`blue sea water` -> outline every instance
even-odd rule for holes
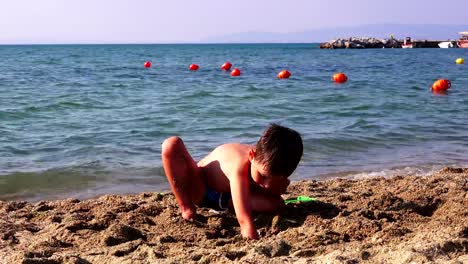
[[[68,45],[0,46],[0,199],[25,199],[32,200],[71,197],[86,198],[108,193],[131,193],[168,190],[160,155],[162,140],[173,135],[181,136],[196,161],[218,145],[229,141],[254,144],[268,123],[276,122],[298,130],[303,136],[305,151],[302,161],[291,179],[322,179],[332,177],[366,177],[402,174],[424,174],[445,166],[468,166],[468,65],[457,65],[453,62],[459,57],[468,58],[468,49],[430,49],[320,50],[317,44],[222,44],[216,45]],[[452,87],[447,94],[439,95],[430,93],[430,86],[438,77],[452,80]],[[218,67],[228,59],[243,74],[235,79]],[[341,86],[330,81],[332,73],[344,71],[350,80]],[[277,80],[276,73],[286,68],[293,74],[289,80]],[[187,66],[192,63],[200,64],[200,70],[191,73]],[[154,66],[146,70],[142,63],[151,60]]]

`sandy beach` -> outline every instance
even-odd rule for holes
[[[255,215],[255,223],[262,237],[256,241],[244,240],[239,233],[239,226],[233,212],[218,212],[205,208],[199,208],[195,222],[182,221],[173,194],[145,193],[134,195],[109,195],[83,201],[72,199],[32,203],[18,201],[0,202],[0,263],[50,264],[55,263],[203,263],[229,263],[235,261],[241,263],[468,263],[468,169],[456,168],[446,168],[427,177],[405,175],[388,178],[376,178],[355,180],[339,179],[324,181],[305,181],[293,182],[284,198],[306,195],[318,198],[313,202],[288,205],[284,213],[280,215]]]

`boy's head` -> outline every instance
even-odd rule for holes
[[[296,168],[303,154],[303,146],[302,139],[299,133],[292,129],[273,123],[266,129],[258,141],[255,148],[254,157],[255,161],[259,164],[262,164],[266,173],[267,174],[272,177],[278,176],[289,177]]]

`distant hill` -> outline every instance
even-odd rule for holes
[[[439,40],[458,39],[458,32],[463,31],[468,31],[468,24],[464,25],[454,25],[406,24],[373,24],[369,25],[365,25],[349,27],[342,27],[315,29],[299,32],[280,33],[266,32],[246,32],[219,36],[215,36],[201,40],[202,43],[300,43],[323,42],[336,38],[357,37],[366,37],[389,38],[391,34],[398,39],[402,39],[407,36],[417,39],[426,39]]]

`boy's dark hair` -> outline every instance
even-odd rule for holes
[[[267,172],[273,176],[290,176],[296,168],[303,154],[303,146],[302,139],[299,133],[292,129],[272,123],[264,132],[256,144],[255,155],[255,160],[264,165]]]

